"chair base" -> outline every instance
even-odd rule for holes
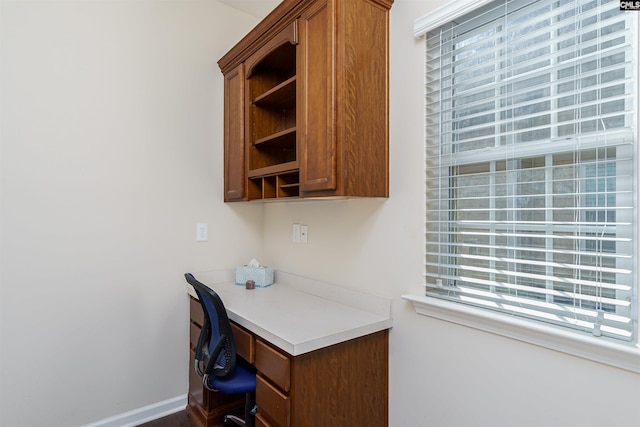
[[[218,427],[229,427],[233,426],[250,427],[255,427],[255,414],[257,411],[257,407],[255,404],[255,392],[250,392],[246,394],[245,405],[245,413],[244,411],[245,418],[244,420],[239,417],[235,415],[229,414],[224,416],[222,424]]]
[[[222,424],[220,424],[220,427],[229,427],[234,425],[239,426],[246,426],[245,421],[238,417],[234,415],[226,415],[223,420]]]
[[[186,408],[187,413],[196,427],[217,427],[222,423],[225,416],[229,414],[235,414],[241,417],[244,413],[245,401],[245,395],[239,395],[231,396],[209,391],[203,387],[204,395],[201,395],[199,400],[190,393],[188,397],[188,404]]]

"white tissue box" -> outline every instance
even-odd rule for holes
[[[273,268],[267,267],[260,267],[238,266],[236,269],[236,280],[235,278],[236,285],[240,285],[245,286],[247,280],[253,280],[255,283],[255,287],[266,287],[272,285],[274,280],[274,273]]]

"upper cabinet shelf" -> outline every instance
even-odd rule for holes
[[[253,103],[256,105],[270,106],[269,107],[286,109],[289,108],[295,108],[296,98],[296,76],[293,76],[254,99]]]
[[[328,196],[361,197],[388,197],[388,53],[389,13],[393,0],[283,0],[281,4],[217,62],[225,78],[225,126],[224,133],[225,155],[225,201],[236,201],[278,198],[318,198]]]
[[[252,145],[255,147],[261,144],[267,145],[268,144],[284,148],[288,147],[295,146],[296,128],[294,127],[270,135],[255,141]]]

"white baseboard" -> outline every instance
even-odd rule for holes
[[[187,404],[187,394],[179,396],[130,411],[88,424],[83,427],[133,427],[180,411],[185,409]]]

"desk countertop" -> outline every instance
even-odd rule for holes
[[[250,290],[235,284],[232,271],[194,273],[195,277],[217,292],[225,305],[230,319],[290,354],[295,356],[392,327],[392,323],[390,300],[281,272],[276,272],[276,281],[272,286]],[[190,295],[197,297],[192,287],[188,285],[187,290]]]

